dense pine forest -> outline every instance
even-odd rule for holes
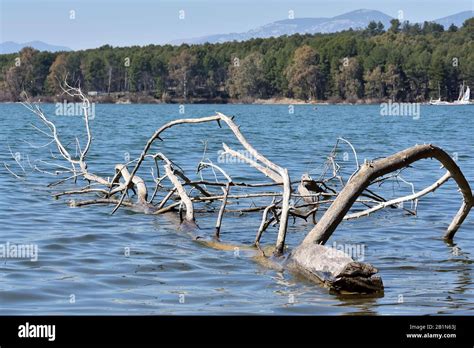
[[[307,101],[352,102],[376,102],[382,100],[420,102],[439,97],[448,100],[457,99],[460,83],[474,86],[474,18],[470,18],[459,28],[453,25],[447,28],[435,23],[413,24],[393,20],[390,28],[384,28],[382,24],[373,22],[364,30],[350,30],[332,34],[296,35],[219,44],[116,47],[106,45],[96,49],[70,52],[40,52],[31,48],[24,48],[20,53],[0,55],[0,101],[19,101],[23,92],[47,100],[62,100],[60,82],[66,78],[71,85],[79,85],[91,95],[97,95],[97,100],[113,102],[123,98],[138,102],[248,102],[264,99],[292,98]]]

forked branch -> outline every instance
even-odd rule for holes
[[[392,172],[408,166],[417,161],[431,157],[437,159],[448,171],[450,175],[456,182],[463,196],[463,202],[461,207],[449,226],[445,235],[445,239],[452,239],[462,223],[467,216],[473,204],[473,198],[471,189],[468,182],[459,168],[452,158],[442,149],[430,144],[425,145],[418,145],[399,152],[391,156],[372,162],[365,163],[361,168],[351,179],[339,194],[334,202],[325,213],[318,223],[308,234],[302,243],[310,243],[325,244],[326,242],[346,215],[358,197],[373,181],[380,177]]]

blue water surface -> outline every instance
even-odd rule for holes
[[[52,168],[40,160],[65,164],[50,158],[50,147],[33,148],[47,143],[49,139],[31,127],[31,123],[40,125],[34,115],[20,104],[0,104],[0,227],[0,244],[37,244],[39,249],[38,260],[6,258],[0,260],[0,314],[227,314],[330,315],[380,314],[386,315],[453,314],[474,314],[474,219],[471,213],[450,245],[441,238],[462,201],[454,183],[450,182],[418,202],[418,216],[410,216],[400,209],[388,209],[365,218],[341,223],[327,245],[362,245],[364,259],[378,268],[386,287],[383,296],[341,296],[290,274],[269,269],[254,262],[248,252],[222,251],[207,248],[193,241],[179,229],[178,219],[173,213],[161,216],[143,215],[123,208],[111,216],[112,206],[68,207],[68,198],[55,200],[50,196],[71,186],[46,187],[59,178],[30,169],[35,166],[44,170]],[[294,181],[307,171],[317,178],[338,136],[350,140],[357,152],[359,162],[388,155],[415,144],[432,143],[442,147],[454,157],[470,183],[474,185],[474,110],[472,106],[445,107],[421,106],[420,116],[380,116],[380,106],[318,106],[296,105],[292,114],[287,105],[186,105],[184,116],[177,105],[119,105],[97,104],[91,125],[94,139],[88,158],[89,171],[108,177],[113,175],[115,165],[137,157],[153,132],[166,122],[177,118],[209,116],[218,111],[234,116],[242,131],[255,148],[279,165],[287,167]],[[162,151],[196,179],[195,166],[203,157],[204,141],[207,145],[205,157],[218,164],[222,142],[240,150],[231,132],[212,123],[195,126],[186,125],[168,130],[152,151]],[[261,214],[235,215],[229,214],[224,217],[222,239],[237,243],[251,243],[260,224]],[[444,173],[437,161],[425,160],[403,173],[402,177],[419,189],[429,186]],[[74,135],[85,135],[81,117],[55,115],[55,104],[42,105],[46,114],[57,123],[61,138],[74,150]],[[223,167],[233,176],[234,181],[267,181],[261,174],[241,163],[223,163]],[[288,241],[290,247],[297,245],[313,225],[310,220],[290,222]],[[342,144],[338,159],[346,178],[357,167],[351,148]],[[411,186],[401,181],[391,180],[380,189],[389,196],[411,193]],[[203,233],[212,232],[217,214],[198,214],[198,223]],[[263,237],[262,243],[274,243],[277,229],[273,226]],[[149,180],[151,176],[149,162],[140,175]],[[16,178],[4,168],[4,163],[22,179]],[[204,176],[211,181],[214,175],[208,171]],[[16,156],[23,169],[11,157]]]

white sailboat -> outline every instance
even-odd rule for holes
[[[464,82],[460,87],[460,91],[459,96],[457,100],[452,102],[442,101],[441,99],[440,92],[440,88],[438,84],[438,90],[439,98],[435,100],[431,99],[430,98],[429,104],[432,105],[468,105],[473,104],[470,100],[470,87],[468,86],[465,88]]]
[[[464,92],[464,84],[463,84],[461,89],[459,97],[457,101],[453,102],[454,105],[467,105],[471,104],[470,97],[470,88],[471,87],[467,86]]]

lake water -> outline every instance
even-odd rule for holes
[[[450,245],[441,237],[461,202],[461,197],[452,181],[420,200],[417,217],[408,216],[399,209],[388,209],[365,218],[342,223],[327,244],[364,246],[364,261],[378,267],[386,289],[382,296],[341,296],[290,274],[268,269],[254,262],[247,253],[209,249],[198,244],[178,230],[175,215],[157,216],[138,214],[123,208],[111,216],[111,206],[69,207],[64,199],[54,200],[50,194],[63,189],[49,190],[45,185],[58,179],[47,174],[31,171],[28,161],[44,168],[37,160],[48,158],[48,148],[34,149],[27,142],[38,146],[49,141],[30,126],[30,122],[38,123],[34,115],[18,104],[2,104],[0,108],[1,167],[0,172],[0,244],[36,244],[39,249],[37,262],[10,258],[0,260],[0,314],[276,314],[280,315],[433,314],[474,314],[474,214],[468,217]],[[474,182],[474,110],[472,106],[450,107],[421,106],[420,117],[402,116],[381,116],[379,106],[296,106],[292,114],[286,105],[186,105],[184,115],[179,114],[179,105],[96,105],[92,126],[94,139],[88,162],[90,171],[111,176],[115,164],[138,156],[148,138],[159,126],[174,118],[207,116],[218,110],[234,117],[244,134],[254,147],[278,164],[287,167],[294,181],[305,171],[317,174],[339,135],[350,140],[357,150],[360,161],[388,155],[418,143],[435,143],[454,156],[472,186]],[[203,154],[203,140],[208,139],[207,157],[217,163],[222,141],[235,148],[239,148],[230,131],[220,130],[214,124],[175,127],[164,134],[165,142],[155,147],[192,173]],[[260,222],[260,213],[242,216],[225,215],[222,232],[224,241],[251,243]],[[427,186],[444,174],[437,161],[424,160],[402,175],[419,190]],[[55,105],[44,105],[45,110],[57,124],[66,142],[74,141],[72,135],[82,130],[81,118],[76,116],[54,116]],[[243,164],[222,164],[236,180],[266,181],[261,174]],[[290,220],[288,243],[291,248],[297,245],[311,228],[311,223]],[[342,147],[339,159],[347,175],[356,168],[350,147]],[[407,194],[412,189],[404,183],[392,181],[384,184],[386,194]],[[203,233],[213,230],[216,214],[208,214],[197,218]],[[262,243],[274,243],[276,230],[272,228],[263,237]],[[20,181],[6,171],[2,162],[7,162],[12,170],[27,180]],[[12,160],[9,148],[23,166],[26,173]],[[143,176],[149,177],[149,168],[144,166]]]

